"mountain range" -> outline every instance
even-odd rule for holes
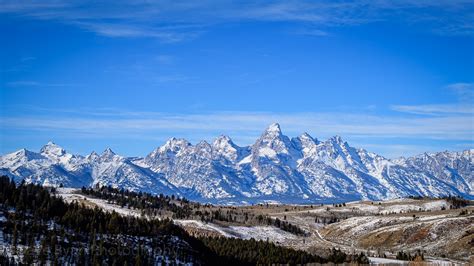
[[[16,180],[51,186],[83,187],[109,185],[113,187],[156,194],[173,194],[197,201],[226,204],[246,204],[267,202],[298,203],[337,202],[359,200],[381,200],[412,196],[425,196],[436,197],[455,195],[474,200],[474,150],[451,152],[425,153],[414,157],[390,159],[365,150],[352,147],[338,135],[322,142],[306,133],[291,139],[283,134],[277,123],[269,126],[252,146],[239,147],[228,136],[220,136],[211,143],[203,141],[193,145],[184,139],[172,138],[143,158],[119,156],[107,148],[101,155],[94,152],[86,156],[71,154],[53,142],[48,142],[38,153],[23,149],[0,157],[0,174],[9,176]]]

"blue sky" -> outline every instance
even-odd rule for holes
[[[0,154],[23,148],[37,150],[50,139],[72,152],[86,154],[93,150],[100,152],[107,147],[127,156],[143,156],[172,137],[183,137],[195,143],[203,139],[211,141],[220,134],[230,135],[238,145],[251,145],[269,123],[279,122],[285,134],[293,136],[306,132],[321,140],[339,134],[352,145],[392,157],[417,154],[426,151],[459,150],[474,148],[474,2],[461,0],[443,1],[306,1],[135,1],[131,3],[124,1],[0,1],[0,33],[2,37],[0,53]]]

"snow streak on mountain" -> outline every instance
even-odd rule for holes
[[[109,149],[100,154],[93,152],[85,157],[68,153],[61,147],[49,141],[38,153],[24,149],[0,157],[0,173],[18,180],[46,185],[75,187],[105,185],[137,191],[180,195],[197,201],[230,204],[255,203],[260,202],[306,203],[367,199],[378,200],[411,196],[434,196],[457,195],[467,198],[474,198],[474,151],[427,153],[413,157],[390,160],[374,153],[352,147],[338,135],[322,142],[305,133],[292,139],[282,134],[279,124],[271,124],[252,146],[238,147],[228,136],[220,136],[212,144],[204,141],[194,145],[183,139],[172,138],[143,158],[130,158],[119,156]]]

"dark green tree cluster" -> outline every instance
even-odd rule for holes
[[[344,263],[359,264],[370,264],[367,256],[363,253],[352,255],[347,254],[338,249],[332,249],[329,256],[325,258],[315,255],[310,254],[304,251],[291,249],[279,246],[267,241],[245,240],[233,238],[213,237],[215,238],[201,238],[204,244],[223,258],[234,258],[238,260],[239,265],[276,265],[280,264],[299,265],[303,265],[313,263],[323,264],[328,263],[333,263],[340,264]]]
[[[54,265],[68,263],[81,265],[88,264],[97,265],[93,262],[103,262],[111,265],[122,264],[152,264],[165,258],[187,262],[195,262],[204,261],[210,253],[200,241],[188,235],[181,227],[174,225],[170,219],[158,220],[150,220],[118,215],[114,212],[105,212],[98,208],[93,209],[85,207],[76,203],[69,204],[49,193],[47,189],[37,185],[22,183],[18,186],[12,181],[6,177],[0,177],[0,211],[7,221],[0,221],[5,241],[11,245],[13,253],[22,255],[24,264],[49,262]],[[27,247],[19,250],[18,246]],[[129,254],[138,254],[133,256]]]
[[[396,259],[399,260],[411,261],[414,258],[408,253],[403,252],[405,251],[399,251],[396,256]]]
[[[469,200],[463,198],[458,196],[448,195],[450,196],[448,196],[437,198],[422,196],[409,196],[409,198],[419,200],[428,199],[443,199],[450,203],[450,209],[456,209],[464,207],[468,205],[469,204]]]
[[[245,240],[233,238],[213,237],[215,238],[203,238],[201,239],[205,245],[220,256],[228,259],[233,258],[238,259],[238,265],[262,265],[285,264],[295,265],[297,264],[320,263],[328,263],[327,259],[301,251],[278,246],[270,242],[252,240]]]
[[[259,224],[263,224],[270,225],[277,227],[283,230],[291,233],[296,235],[305,236],[307,235],[307,232],[306,232],[297,226],[290,223],[286,221],[281,221],[281,220],[277,218],[273,218],[261,215],[258,215],[256,218]]]
[[[9,257],[2,252],[4,251],[0,251],[0,265],[6,266],[15,265],[15,261],[13,257]]]
[[[367,257],[364,253],[355,254],[353,255],[349,255],[340,250],[341,249],[332,248],[330,254],[327,259],[329,261],[337,264],[350,263],[354,263],[361,264],[366,265],[364,264],[369,264],[369,261]]]
[[[280,219],[276,218],[275,219],[271,218],[267,218],[267,225],[272,225],[279,228],[283,230],[291,233],[296,235],[305,236],[308,234],[303,230],[297,226],[290,223],[286,221],[281,221]]]
[[[244,224],[248,225],[249,224],[254,224],[258,222],[255,219],[255,214],[245,211],[241,209],[239,210],[234,207],[226,207],[225,209],[207,204],[203,205],[204,209],[198,209],[194,210],[194,216],[190,218],[197,218],[204,222],[216,222],[216,221],[229,223]]]
[[[410,253],[402,251],[399,251],[396,256],[396,259],[400,260],[411,261],[415,260],[419,260],[423,261],[424,259],[424,254],[419,250],[413,255],[410,254]]]
[[[212,205],[202,205],[198,203],[191,202],[184,198],[180,198],[173,196],[166,196],[161,194],[157,196],[146,193],[136,192],[104,186],[105,187],[88,188],[82,187],[81,192],[82,194],[106,200],[110,203],[116,204],[120,206],[141,210],[143,214],[148,215],[152,217],[160,215],[162,211],[168,211],[173,213],[172,218],[183,219],[198,219],[204,222],[213,222],[217,221],[229,223],[270,225],[275,226],[285,231],[298,235],[304,235],[307,233],[297,226],[285,221],[268,217],[257,217],[252,213],[229,207],[225,210],[219,207],[215,207],[211,210]]]
[[[152,216],[156,216],[160,215],[162,211],[168,211],[173,213],[173,218],[183,219],[187,218],[191,215],[192,205],[200,205],[196,203],[190,203],[187,199],[176,197],[173,195],[170,196],[161,194],[159,195],[154,195],[147,193],[139,192],[135,192],[127,190],[113,188],[108,186],[98,188],[88,188],[82,187],[81,192],[82,194],[91,196],[106,200],[111,203],[124,207],[141,210],[144,215]]]
[[[444,198],[449,204],[450,202],[450,207],[451,209],[455,209],[462,208],[468,205],[469,203],[469,201],[463,198],[455,196],[449,196]]]
[[[339,220],[342,220],[334,215],[328,217],[327,216],[317,217],[315,217],[315,223],[330,224],[335,223],[341,221]],[[344,217],[342,218],[347,219],[347,217]]]
[[[153,265],[161,263],[166,260],[208,265],[283,264],[290,264],[331,261],[336,258],[324,259],[306,252],[280,247],[268,242],[227,238],[208,238],[198,239],[191,236],[168,219],[158,220],[122,216],[114,212],[105,212],[99,208],[91,209],[77,203],[69,204],[51,194],[47,189],[37,185],[21,183],[17,186],[13,181],[6,177],[0,177],[0,214],[6,218],[0,221],[0,227],[3,232],[4,242],[10,246],[12,253],[7,254],[0,250],[0,265],[31,264],[48,265]],[[22,261],[14,261],[12,255],[21,255]]]

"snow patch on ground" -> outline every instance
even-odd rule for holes
[[[211,223],[205,223],[200,221],[194,220],[174,220],[175,223],[181,226],[188,226],[202,229],[216,232],[226,237],[235,237],[235,236],[229,233],[219,226]]]
[[[442,210],[443,207],[447,209],[449,208],[449,204],[444,200],[438,200],[434,201],[426,202],[425,203],[410,199],[395,199],[397,200],[385,201],[379,205],[377,201],[373,204],[366,202],[358,202],[346,203],[346,206],[342,207],[335,207],[331,205],[322,206],[312,210],[309,210],[310,213],[319,213],[326,212],[328,207],[330,212],[344,213],[349,212],[362,212],[368,214],[378,214],[403,213],[415,211],[437,211]]]
[[[114,211],[122,215],[127,216],[131,216],[140,217],[141,213],[137,210],[128,209],[117,205],[108,203],[102,199],[93,198],[89,196],[80,194],[77,189],[71,188],[58,188],[56,194],[57,195],[65,200],[66,202],[70,203],[74,201],[87,203],[88,202],[93,203],[91,204],[96,205],[105,211],[111,212]]]
[[[276,242],[280,243],[297,238],[296,236],[288,232],[282,230],[278,228],[270,226],[254,226],[250,227],[242,226],[231,226],[228,228],[239,236],[239,238],[245,239],[249,239],[253,238],[257,240],[268,240],[272,242]]]
[[[383,258],[373,257],[369,257],[370,264],[373,265],[385,265],[389,264],[404,265],[408,265],[409,263],[408,261],[404,261],[400,260]]]
[[[205,230],[213,231],[218,233],[225,237],[231,237],[245,239],[249,239],[262,240],[266,241],[267,239],[272,242],[281,243],[291,240],[296,240],[298,237],[288,232],[282,230],[278,228],[270,226],[221,226],[211,223],[205,223],[200,221],[194,220],[174,220],[175,223],[181,226],[185,226],[197,228]]]

